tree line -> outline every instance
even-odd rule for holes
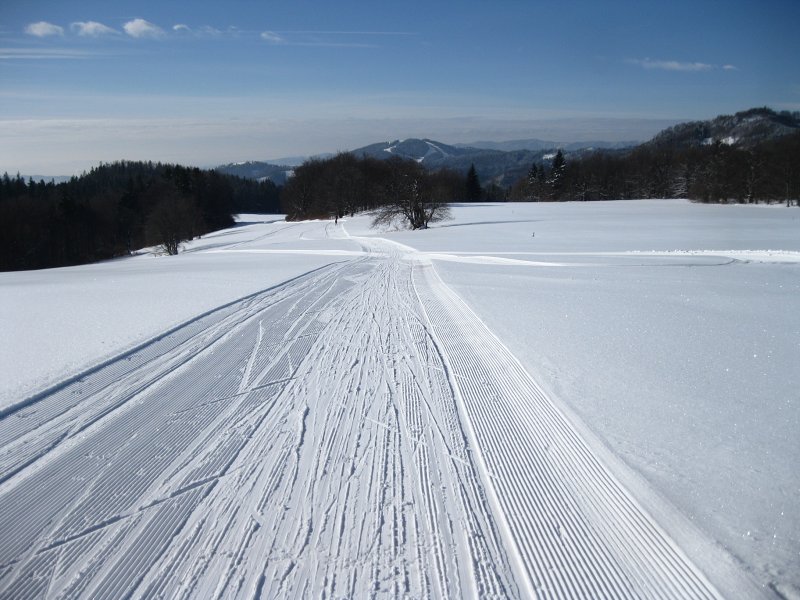
[[[599,151],[577,160],[566,161],[560,151],[550,165],[534,164],[528,174],[512,187],[509,196],[514,201],[602,200],[651,198],[684,198],[707,203],[737,203],[784,202],[788,205],[797,204],[800,197],[800,132],[766,141],[749,148],[741,148],[720,142],[704,146],[682,147],[671,145],[645,144],[629,152]]]
[[[316,218],[336,218],[364,211],[374,211],[375,224],[403,221],[413,229],[425,228],[430,223],[445,218],[448,213],[448,204],[455,201],[467,199],[469,192],[467,178],[447,168],[430,173],[417,161],[393,157],[384,160],[368,157],[358,157],[349,153],[341,153],[329,159],[308,161],[297,168],[282,190],[281,201],[288,220]]]
[[[279,212],[278,189],[270,182],[256,182],[200,169],[159,163],[122,161],[98,166],[89,172],[59,184],[30,180],[4,175],[0,180],[0,270],[34,269],[82,264],[124,255],[146,246],[160,246],[165,253],[175,254],[183,241],[233,224],[233,214],[240,212]]]

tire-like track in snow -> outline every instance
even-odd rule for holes
[[[502,345],[440,281],[431,267],[393,244],[364,241],[372,256],[329,266],[206,315],[135,351],[6,414],[0,421],[0,598],[364,597],[715,597],[714,589],[624,489]]]

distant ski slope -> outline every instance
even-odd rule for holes
[[[600,461],[589,446],[504,347],[438,278],[429,261],[407,247],[378,239],[359,239],[366,254],[316,271],[203,316],[136,351],[5,415],[0,421],[0,596],[12,598],[365,597],[717,597],[715,589]]]

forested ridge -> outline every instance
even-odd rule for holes
[[[234,224],[233,215],[239,212],[275,212],[279,211],[278,190],[270,181],[258,182],[200,169],[159,163],[121,161],[100,166],[60,184],[29,180],[5,175],[0,180],[0,270],[33,269],[81,264],[129,254],[140,247],[160,246],[164,252],[174,254],[182,241]]]
[[[627,152],[600,150],[576,160],[567,160],[560,152],[551,165],[542,163],[532,165],[528,175],[517,182],[509,192],[509,199],[519,201],[602,200],[652,198],[686,198],[701,202],[729,203],[783,202],[796,205],[800,194],[800,132],[770,139],[743,148],[719,139],[705,145],[687,146],[660,143],[647,143]]]

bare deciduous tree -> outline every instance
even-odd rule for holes
[[[373,221],[373,226],[386,225],[399,222],[407,225],[412,229],[425,229],[430,223],[443,220],[450,217],[448,199],[453,197],[448,174],[430,174],[418,163],[397,158],[387,160],[389,167],[389,176],[386,184],[384,204],[377,209]]]
[[[182,243],[193,238],[197,227],[198,211],[196,205],[189,198],[173,193],[165,193],[154,207],[148,218],[146,227],[149,240],[154,245],[159,246],[162,251],[169,255],[177,255]]]

